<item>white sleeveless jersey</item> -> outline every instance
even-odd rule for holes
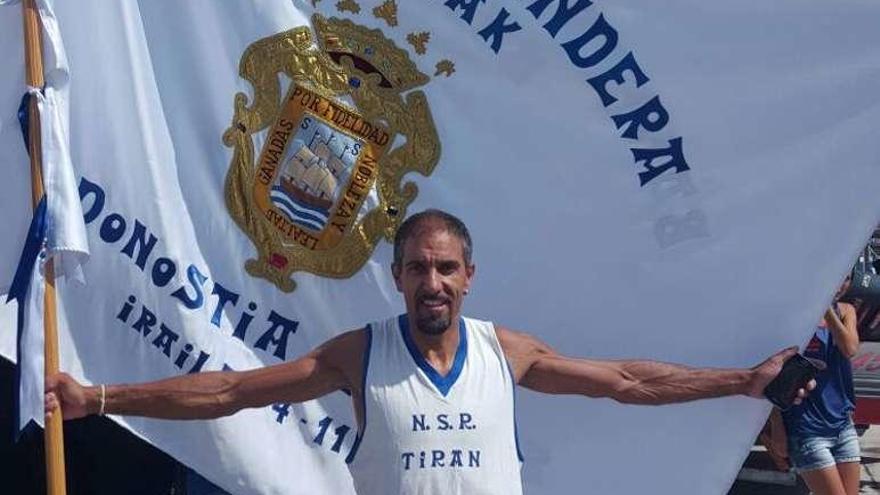
[[[492,323],[465,318],[460,323],[461,338],[452,367],[445,377],[438,374],[419,352],[410,336],[406,315],[369,325],[364,376],[364,423],[349,463],[358,495],[514,495],[521,494],[521,456],[517,440],[514,413],[514,382]]]

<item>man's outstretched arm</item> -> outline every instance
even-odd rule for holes
[[[362,359],[365,339],[362,331],[352,331],[330,340],[297,360],[272,366],[247,371],[209,372],[186,375],[147,383],[127,385],[108,385],[105,390],[104,413],[170,419],[208,419],[229,415],[245,408],[265,406],[277,402],[301,402],[313,399],[343,388],[351,389],[353,384],[360,384],[359,378],[352,375],[361,369],[357,364]],[[51,415],[60,404],[65,419],[72,419],[101,412],[101,387],[83,387],[64,373],[46,378],[46,416]]]
[[[593,397],[607,397],[623,403],[634,404],[657,405],[732,395],[745,395],[758,398],[763,397],[763,389],[778,374],[785,359],[797,352],[797,348],[790,348],[778,353],[752,369],[703,369],[659,362],[638,360],[622,361],[591,360],[562,356],[545,344],[528,335],[498,327],[497,334],[519,384],[536,391],[554,394],[575,394]]]

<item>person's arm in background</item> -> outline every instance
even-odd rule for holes
[[[841,317],[831,308],[827,309],[824,316],[829,329],[832,333],[835,344],[839,350],[845,357],[850,358],[854,357],[858,351],[859,347],[859,337],[857,327],[857,316],[854,306],[848,303],[838,302],[837,307]]]

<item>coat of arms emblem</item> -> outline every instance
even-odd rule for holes
[[[424,93],[416,89],[430,81],[404,52],[378,30],[369,30],[350,21],[313,15],[312,21],[318,42],[307,27],[301,27],[257,41],[248,47],[240,62],[240,75],[253,85],[253,102],[243,93],[236,94],[233,122],[224,135],[224,143],[235,150],[226,181],[226,204],[233,218],[254,244],[259,256],[244,263],[249,274],[267,279],[287,293],[295,289],[291,273],[304,270],[325,277],[348,278],[363,266],[381,238],[391,241],[417,191],[414,183],[402,183],[403,175],[412,170],[430,176],[440,156],[440,144]]]

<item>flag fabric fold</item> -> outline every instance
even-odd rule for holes
[[[46,211],[47,259],[53,259],[57,277],[69,277],[84,283],[80,266],[87,261],[89,249],[76,178],[70,152],[69,103],[69,69],[62,39],[51,0],[37,0],[43,33],[43,61],[45,84],[40,90],[32,88],[29,92],[37,97],[41,126],[42,169],[44,193],[46,197]]]
[[[17,385],[16,438],[20,437],[31,420],[41,427],[44,423],[44,411],[43,407],[44,345],[43,322],[45,302],[45,288],[43,275],[46,257],[46,201],[44,197],[39,203],[34,215],[20,260],[19,266],[6,303],[14,299],[17,303],[17,356],[16,379]]]

